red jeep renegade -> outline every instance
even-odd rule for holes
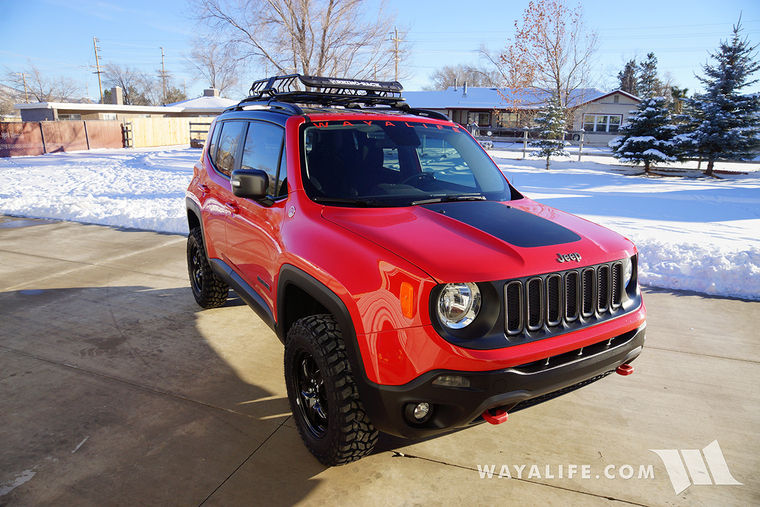
[[[614,372],[628,374],[645,341],[645,309],[637,282],[637,250],[630,241],[605,228],[521,196],[468,131],[438,112],[413,109],[403,101],[400,84],[290,75],[254,82],[250,96],[215,119],[187,193],[188,236],[187,255],[191,288],[197,303],[206,309],[224,305],[231,287],[275,332],[285,347],[284,371],[290,405],[304,443],[327,466],[351,462],[371,452],[380,431],[407,438],[425,437],[487,421],[498,424],[513,412],[581,387]]]

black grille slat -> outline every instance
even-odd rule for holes
[[[620,306],[622,302],[623,273],[623,267],[622,263],[615,263],[612,267],[612,307],[616,308]]]
[[[522,282],[512,282],[506,285],[506,303],[507,314],[506,318],[507,324],[507,331],[508,335],[515,335],[523,332],[523,316],[522,318],[523,299]]]
[[[598,267],[597,278],[598,283],[597,286],[597,308],[600,314],[608,311],[610,305],[609,292],[610,270],[608,265]]]
[[[559,325],[562,319],[561,308],[561,298],[560,294],[562,277],[556,273],[547,277],[546,281],[547,291],[547,325],[551,327]]]
[[[582,272],[582,314],[585,319],[593,315],[595,303],[594,298],[594,283],[595,273],[591,267]]]
[[[534,278],[529,281],[527,285],[527,298],[528,302],[527,321],[527,326],[528,330],[534,331],[541,328],[543,320],[542,318],[543,284],[542,280],[539,278]]]
[[[578,299],[580,278],[578,272],[573,271],[566,274],[565,279],[565,318],[569,323],[577,320],[579,314],[578,309]]]

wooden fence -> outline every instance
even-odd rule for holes
[[[188,144],[193,139],[198,139],[198,134],[192,131],[198,130],[199,123],[210,124],[213,118],[203,117],[175,117],[173,118],[134,118],[127,120],[131,125],[132,147],[137,148]]]
[[[120,148],[124,147],[137,148],[190,144],[195,147],[201,147],[205,141],[206,134],[213,117],[177,117],[173,118],[133,118],[122,121],[102,121],[98,120],[76,121],[22,122],[0,122],[0,157],[35,155],[65,151],[73,151],[100,148]]]
[[[118,121],[87,120],[86,121],[34,122],[0,122],[0,157],[39,155],[57,152],[86,150],[100,148],[119,148],[123,147],[122,136],[122,124]]]

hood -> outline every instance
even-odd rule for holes
[[[493,281],[565,270],[620,259],[636,253],[633,244],[615,232],[572,215],[524,198],[519,200],[506,202],[484,201],[459,201],[404,208],[351,208],[325,207],[322,214],[325,219],[357,234],[389,250],[426,272],[439,283]]]

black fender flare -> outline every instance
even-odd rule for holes
[[[289,285],[293,285],[305,292],[321,304],[334,316],[340,327],[347,355],[352,371],[355,383],[361,399],[370,419],[377,428],[383,430],[391,429],[386,422],[389,418],[382,403],[378,385],[368,379],[359,347],[355,327],[347,307],[340,297],[321,282],[309,274],[289,263],[281,267],[278,280],[277,301],[277,323],[275,331],[279,339],[285,344],[288,329],[293,319],[288,316],[284,297]]]

